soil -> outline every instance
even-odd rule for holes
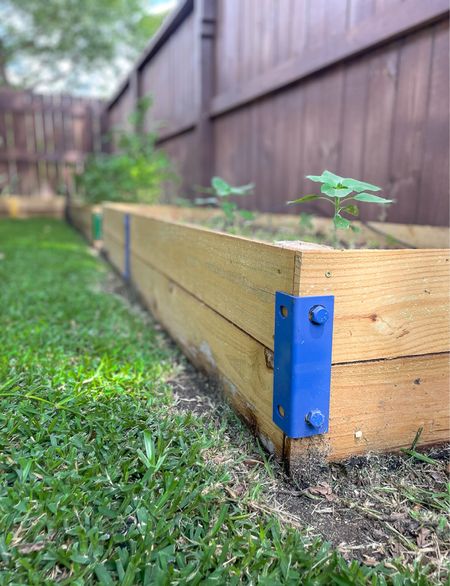
[[[196,221],[195,223],[203,227],[270,243],[281,241],[298,241],[319,244],[339,248],[366,248],[370,249],[383,248],[401,248],[411,246],[382,233],[378,234],[372,229],[363,231],[356,227],[357,233],[350,230],[338,231],[336,238],[330,226],[326,229],[315,225],[313,219],[306,214],[302,214],[296,223],[294,216],[292,222],[275,225],[269,225],[259,219],[257,214],[253,220],[247,221],[237,217],[233,225],[226,224],[220,215],[204,221]]]

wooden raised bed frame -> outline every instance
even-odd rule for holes
[[[101,230],[102,208],[100,205],[94,205],[79,203],[74,203],[72,201],[68,209],[68,218],[70,223],[91,243],[95,244],[99,242],[101,238]]]
[[[169,219],[183,214],[170,208],[109,204],[104,207],[103,230],[105,251],[110,261],[120,272],[124,272],[125,252],[124,216],[129,214],[129,248],[130,280],[152,312],[195,364],[218,376],[233,406],[249,424],[269,451],[291,463],[313,449],[334,460],[372,451],[394,450],[411,445],[419,429],[423,428],[418,444],[424,446],[449,440],[449,288],[450,266],[448,249],[392,250],[296,250],[215,232]],[[294,440],[287,438],[272,421],[274,298],[276,290],[299,296],[333,294],[335,303],[329,433],[311,438]]]
[[[0,196],[0,218],[8,217],[13,218],[22,219],[38,217],[49,217],[61,219],[64,214],[65,201],[63,197],[57,196],[48,197],[36,196],[12,195]]]

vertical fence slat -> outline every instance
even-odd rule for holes
[[[28,92],[0,90],[0,191],[23,195],[63,192],[67,193],[73,191],[72,178],[74,165],[83,159],[87,153],[99,148],[100,116],[104,106],[100,100],[79,100],[63,95],[45,96]]]

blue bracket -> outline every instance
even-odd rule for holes
[[[129,281],[131,276],[130,271],[130,216],[127,212],[124,216],[124,267],[123,276],[126,281]]]
[[[277,291],[275,301],[274,373],[273,400],[273,420],[289,438],[300,438],[328,432],[329,416],[333,323],[334,309],[334,296],[320,296],[298,297]]]

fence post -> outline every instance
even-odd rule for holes
[[[215,36],[217,5],[217,0],[195,0],[196,33],[196,68],[198,73],[197,86],[198,113],[196,131],[195,167],[196,171],[195,175],[197,185],[208,186],[214,170],[214,144],[213,127],[210,115],[210,105],[214,92],[215,48]]]

